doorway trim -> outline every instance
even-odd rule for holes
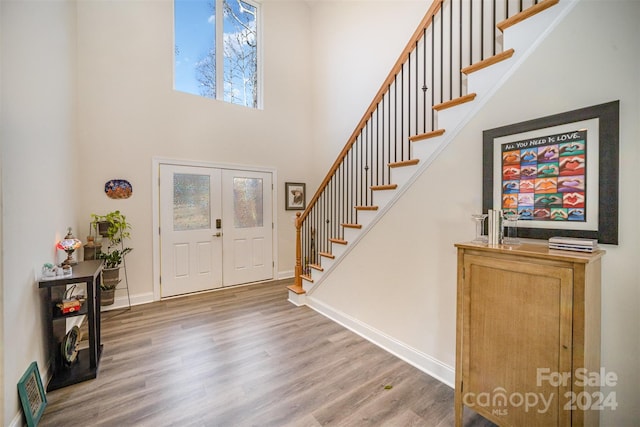
[[[277,272],[279,271],[278,254],[278,211],[277,204],[278,196],[277,192],[278,186],[277,171],[274,167],[258,166],[251,166],[238,164],[220,163],[158,157],[152,157],[152,207],[152,247],[153,285],[153,301],[161,301],[160,278],[160,220],[159,216],[160,206],[160,165],[167,165],[201,167],[238,170],[271,173],[273,186],[272,193],[272,215],[273,229],[272,242],[273,264],[272,276],[274,279],[278,277]]]

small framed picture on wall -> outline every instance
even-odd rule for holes
[[[285,185],[285,210],[304,210],[306,207],[306,183],[296,183],[287,182]]]

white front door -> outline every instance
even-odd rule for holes
[[[222,175],[223,213],[223,260],[224,282],[225,286],[265,280],[273,278],[273,260],[272,237],[273,231],[272,208],[272,173],[236,170],[224,170]]]
[[[273,279],[273,259],[272,174],[268,172],[245,171],[207,167],[185,166],[160,164],[160,296],[165,297],[213,289],[220,287]]]
[[[221,232],[216,229],[216,219],[221,219],[222,208],[221,203],[221,173],[219,169],[170,165],[160,165],[160,222],[161,244],[161,296],[166,297],[212,289],[222,286],[222,238],[216,235]]]

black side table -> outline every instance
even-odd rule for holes
[[[96,378],[102,347],[100,336],[100,284],[103,264],[101,260],[93,260],[78,263],[72,267],[72,275],[57,276],[50,279],[44,278],[39,279],[39,288],[47,290],[46,304],[48,305],[47,313],[49,361],[51,372],[51,378],[47,386],[47,392],[86,380]],[[79,351],[75,360],[68,366],[64,362],[61,350],[61,343],[66,333],[66,319],[83,315],[87,316],[88,323],[89,347]],[[67,285],[79,284],[86,283],[86,300],[77,312],[63,314],[56,304],[62,300]]]

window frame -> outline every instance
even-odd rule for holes
[[[215,51],[223,54],[215,54],[215,82],[216,88],[215,93],[215,97],[211,98],[198,93],[186,92],[176,88],[176,73],[175,68],[176,60],[175,49],[173,57],[173,89],[180,92],[187,93],[206,98],[224,102],[234,105],[255,109],[263,109],[263,96],[264,92],[263,87],[264,83],[263,74],[263,11],[262,13],[263,2],[256,0],[240,0],[256,8],[256,13],[256,75],[256,107],[236,103],[225,100],[225,92],[224,79],[225,73],[224,62],[225,58],[224,53],[224,13],[216,13],[224,10],[223,0],[213,0],[215,7],[215,20],[214,43]],[[173,1],[173,21],[174,41],[173,45],[175,46],[175,4],[176,0]],[[230,1],[238,1],[236,0],[227,0]]]

